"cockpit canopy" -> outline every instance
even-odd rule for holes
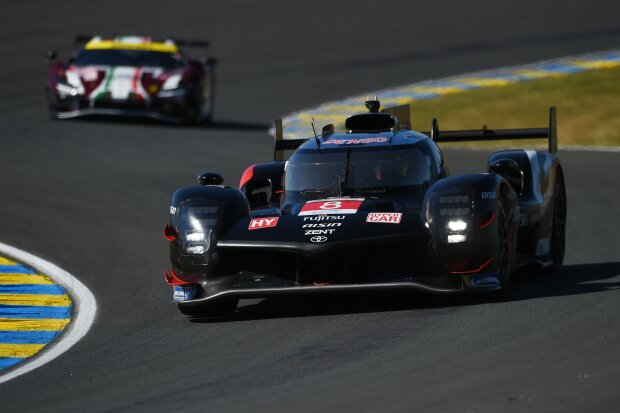
[[[329,196],[364,195],[376,195],[396,193],[403,195],[407,193],[421,193],[435,178],[437,174],[430,157],[415,145],[389,146],[357,148],[341,148],[327,151],[299,150],[291,157],[286,168],[285,181],[285,198],[294,198],[299,201]]]

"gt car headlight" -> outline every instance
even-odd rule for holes
[[[179,86],[181,82],[182,78],[182,74],[174,74],[167,78],[164,82],[162,86],[162,90],[170,90],[177,89]]]

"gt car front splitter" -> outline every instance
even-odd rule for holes
[[[55,115],[57,119],[67,119],[92,116],[103,116],[137,118],[146,118],[165,122],[178,124],[185,123],[185,119],[181,117],[163,114],[158,112],[149,110],[133,109],[100,108],[83,108],[69,111],[58,111]]]

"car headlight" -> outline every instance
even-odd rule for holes
[[[442,195],[432,198],[432,206],[427,209],[426,223],[429,229],[434,221],[438,232],[437,234],[440,240],[449,244],[461,243],[467,241],[470,235],[470,224],[472,223],[473,211],[472,198],[471,194],[460,194]],[[432,207],[433,212],[429,214]]]
[[[179,231],[181,242],[181,249],[183,253],[191,255],[203,255],[211,249],[215,229],[219,221],[221,209],[218,204],[203,202],[198,203],[192,202],[182,206],[179,213]]]
[[[162,90],[172,90],[177,89],[180,85],[182,78],[182,74],[176,74],[169,76],[164,82],[162,86]]]

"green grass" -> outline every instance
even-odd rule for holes
[[[557,106],[558,132],[559,147],[575,145],[598,146],[620,146],[620,68],[592,69],[581,73],[534,80],[502,86],[489,87],[412,102],[412,129],[428,131],[433,117],[438,118],[440,130],[457,129],[478,129],[485,123],[489,129],[533,127],[542,127],[548,125],[548,107]],[[456,144],[442,144],[442,146],[469,146],[473,147],[506,146],[537,146],[536,141],[521,141],[519,142]],[[539,145],[545,145],[544,141],[539,141]]]

